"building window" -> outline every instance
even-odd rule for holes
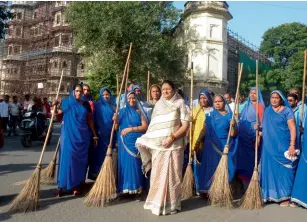
[[[21,27],[16,27],[15,33],[16,37],[21,37]]]
[[[59,14],[57,15],[56,16],[56,24],[60,24],[61,20],[61,15]]]
[[[36,10],[33,14],[33,19],[36,19],[37,18],[37,14]]]
[[[84,70],[84,63],[82,62],[80,66],[81,70]]]
[[[55,36],[55,38],[54,47],[58,47],[60,43],[60,36]]]
[[[69,36],[67,35],[62,35],[61,40],[62,41],[62,45],[67,46],[69,45]]]
[[[62,68],[67,68],[67,62],[65,61],[63,61],[62,66]]]
[[[16,54],[20,53],[21,51],[21,46],[14,46],[13,49],[13,53]]]
[[[22,13],[21,12],[17,12],[16,17],[19,21],[20,20],[22,19]]]
[[[14,29],[10,28],[8,30],[8,34],[10,37],[13,33],[13,30]]]
[[[54,68],[58,68],[58,64],[57,61],[53,61],[55,62],[52,64],[54,64]]]
[[[12,53],[12,51],[13,47],[11,46],[9,46],[8,49],[8,55],[11,55]]]

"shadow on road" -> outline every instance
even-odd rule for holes
[[[29,163],[25,164],[12,164],[0,165],[0,176],[11,173],[19,172],[23,171],[34,170],[37,164],[33,163]],[[42,165],[43,169],[48,165],[46,164],[44,164]],[[30,174],[29,175],[30,177]]]

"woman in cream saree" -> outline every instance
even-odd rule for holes
[[[150,209],[154,215],[159,215],[173,214],[182,209],[180,200],[181,192],[182,170],[184,153],[185,141],[184,137],[188,128],[189,120],[189,116],[183,99],[175,92],[175,88],[173,83],[169,81],[164,81],[162,85],[162,97],[156,104],[153,111],[151,122],[146,133],[141,137],[137,139],[136,144],[140,152],[142,160],[143,168],[145,175],[151,168],[150,189],[144,207],[146,209]]]

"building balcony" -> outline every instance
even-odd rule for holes
[[[68,25],[68,24],[61,23],[59,24],[54,25],[56,24],[54,24],[51,29],[52,32],[57,32],[61,31],[66,32],[71,32],[71,30],[69,26]]]
[[[67,6],[59,5],[61,6],[56,6],[53,8],[52,9],[52,13],[55,13],[59,11],[64,11],[66,7]]]
[[[55,52],[64,52],[71,53],[75,53],[77,49],[74,47],[70,45],[71,46],[61,46],[53,47],[52,51]]]
[[[3,61],[7,61],[5,62],[10,61],[22,61],[23,59],[21,55],[19,54],[14,54],[10,55],[7,55],[7,57],[3,58]]]

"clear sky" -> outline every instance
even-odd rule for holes
[[[282,2],[278,1],[227,1],[229,6],[229,10],[233,17],[233,19],[229,21],[228,26],[232,31],[236,32],[250,42],[259,47],[264,33],[267,29],[286,23],[297,22],[307,24],[307,1],[303,2],[293,1],[286,1]],[[180,1],[182,2],[175,1],[174,4],[176,7],[183,10],[185,1]]]

